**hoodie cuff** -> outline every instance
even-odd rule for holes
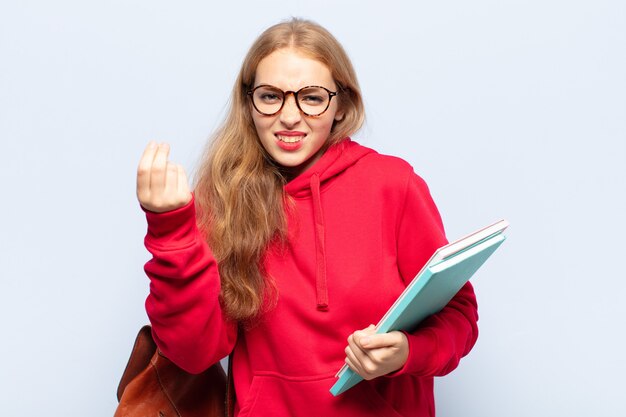
[[[425,376],[429,374],[429,370],[433,368],[436,360],[437,344],[437,339],[435,333],[428,329],[422,329],[415,333],[410,333],[403,331],[407,338],[409,346],[409,354],[403,367],[385,376],[390,377],[394,377],[402,375],[409,374],[420,376]]]
[[[161,248],[176,249],[190,245],[195,241],[198,231],[196,222],[195,198],[192,193],[192,199],[184,206],[170,211],[159,213],[151,211],[141,207],[144,212],[145,212],[148,226],[145,241],[146,247],[154,247]]]

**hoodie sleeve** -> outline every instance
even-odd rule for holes
[[[476,298],[471,285],[468,281],[443,310],[427,319],[412,333],[406,333],[409,344],[409,355],[404,367],[389,375],[413,374],[421,376],[442,376],[454,370],[463,356],[467,355],[476,342],[478,334],[477,322],[478,318]],[[441,218],[425,182],[411,171],[408,182],[404,205],[399,218],[397,233],[397,247],[399,271],[404,280],[408,284],[437,249],[447,243]]]
[[[216,261],[196,225],[195,199],[185,206],[169,212],[157,213],[146,211],[148,229],[144,244],[153,257],[145,265],[144,269],[150,280],[150,291],[145,304],[147,313],[152,325],[153,337],[163,354],[183,369],[191,373],[200,373],[230,353],[236,340],[237,332],[236,324],[226,319],[219,302],[220,280]]]

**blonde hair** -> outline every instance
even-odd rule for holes
[[[229,111],[223,124],[217,131],[203,158],[195,183],[195,194],[198,211],[198,224],[217,260],[221,279],[220,299],[224,310],[229,318],[240,321],[249,321],[273,306],[278,298],[274,286],[263,267],[265,255],[271,244],[285,241],[287,227],[285,210],[288,203],[283,191],[286,179],[260,143],[252,118],[247,92],[254,86],[256,70],[261,60],[277,50],[284,48],[292,48],[327,65],[338,88],[338,109],[345,113],[341,121],[335,121],[326,146],[338,142],[357,131],[363,123],[364,111],[360,90],[354,69],[343,47],[326,29],[313,22],[294,18],[271,27],[264,31],[254,43],[245,58],[233,89]]]

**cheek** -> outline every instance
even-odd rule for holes
[[[326,117],[322,119],[319,119],[315,121],[316,123],[312,127],[317,133],[328,135],[333,125],[334,120],[333,116],[329,116],[331,117]]]
[[[329,111],[328,117],[324,120],[326,120],[326,125],[330,131],[331,129],[332,131],[332,127],[337,123],[343,119],[344,115],[343,111],[341,110],[340,109],[340,105],[339,107],[338,103],[333,103],[335,104],[334,108],[332,112]]]
[[[258,116],[253,114],[252,117],[253,122],[256,130],[259,137],[262,137],[265,131],[269,128],[271,124],[268,120],[268,118]]]

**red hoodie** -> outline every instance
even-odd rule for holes
[[[158,346],[167,357],[189,372],[200,372],[233,351],[233,376],[237,401],[235,414],[239,416],[342,416],[434,416],[433,377],[449,373],[470,350],[477,339],[477,308],[472,286],[468,283],[441,312],[429,318],[408,337],[410,354],[404,367],[389,375],[361,383],[335,398],[329,391],[335,380],[334,375],[344,362],[348,336],[355,331],[376,323],[436,249],[447,242],[440,217],[424,182],[407,163],[397,158],[382,155],[347,139],[328,149],[316,164],[286,185],[285,190],[293,199],[296,208],[288,215],[289,233],[286,249],[269,252],[265,264],[279,291],[278,305],[249,330],[238,330],[236,325],[226,319],[218,301],[220,282],[216,261],[196,225],[194,204],[162,214],[147,212],[148,228],[145,244],[154,257],[144,267],[151,281],[146,307]]]

